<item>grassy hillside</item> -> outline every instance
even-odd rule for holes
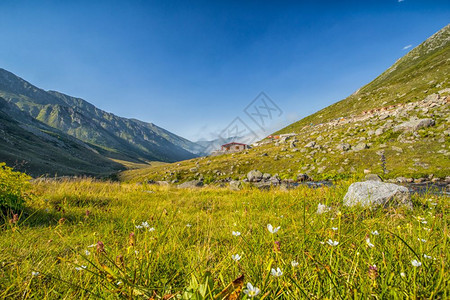
[[[372,109],[385,107],[396,104],[413,102],[421,100],[431,94],[436,93],[444,88],[450,88],[450,25],[448,25],[412,50],[374,80],[360,89],[352,95],[347,98],[321,110],[309,116],[282,129],[274,134],[298,132],[305,126],[327,122],[342,117],[351,117]]]
[[[296,179],[299,173],[306,173],[315,179],[362,177],[366,173],[377,173],[385,179],[398,177],[423,178],[444,178],[449,175],[450,145],[450,86],[448,74],[450,74],[450,26],[447,26],[398,61],[383,74],[351,96],[295,123],[275,133],[274,135],[293,133],[290,137],[263,140],[247,152],[189,160],[174,164],[127,172],[120,175],[123,180],[137,181],[154,180],[186,180],[204,178],[205,182],[219,182],[225,179],[243,179],[250,170],[255,169],[272,174],[278,173],[281,178]],[[406,128],[414,122],[423,124]]]
[[[448,197],[432,195],[413,196],[414,210],[373,210],[351,209],[342,206],[342,198],[349,183],[330,188],[310,189],[305,187],[293,190],[264,192],[256,189],[247,189],[237,192],[221,189],[182,190],[166,187],[80,180],[81,181],[37,182],[33,186],[35,196],[24,213],[14,220],[12,216],[1,225],[0,246],[0,298],[62,299],[214,299],[221,299],[234,293],[235,299],[249,299],[244,292],[249,282],[259,289],[256,299],[401,299],[447,299],[450,293],[448,263],[448,224],[445,216],[448,211]],[[333,208],[325,214],[316,213],[319,202]],[[281,228],[275,233],[268,232],[267,224]]]

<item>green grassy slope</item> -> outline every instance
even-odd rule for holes
[[[450,86],[448,74],[450,74],[450,26],[447,26],[398,61],[390,68],[373,81],[349,97],[295,123],[273,134],[294,133],[289,139],[264,140],[256,147],[245,152],[191,160],[180,163],[121,173],[121,178],[125,180],[140,181],[149,179],[158,180],[186,180],[204,177],[207,182],[228,178],[243,179],[248,171],[255,169],[273,174],[277,173],[283,178],[295,179],[299,173],[306,173],[315,179],[341,178],[360,176],[367,172],[376,173],[385,178],[393,178],[401,176],[417,178],[431,175],[442,178],[450,175]],[[397,131],[396,127],[403,123],[415,119],[431,119],[432,126],[420,128],[410,131]]]
[[[345,99],[323,109],[307,117],[284,128],[274,134],[280,134],[298,131],[305,126],[312,124],[327,122],[339,117],[349,117],[371,109],[389,106],[401,103],[406,103],[421,100],[430,94],[435,93],[441,90],[445,87],[449,87],[450,62],[450,26],[449,24],[420,45],[412,50],[374,80],[360,89],[352,95]]]

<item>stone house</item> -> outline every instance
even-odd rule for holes
[[[235,152],[239,152],[251,148],[246,144],[234,142],[230,142],[221,146],[220,152],[230,153]]]

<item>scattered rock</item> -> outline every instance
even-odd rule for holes
[[[414,119],[400,124],[394,127],[394,132],[401,131],[407,131],[409,132],[416,131],[421,128],[423,128],[430,127],[435,125],[435,121],[432,119],[427,118],[425,119]]]
[[[382,135],[384,133],[385,129],[383,128],[379,128],[375,131],[375,135],[378,136]]]
[[[418,179],[414,179],[414,183],[422,183],[426,181],[426,179],[424,178],[416,178]]]
[[[169,182],[165,181],[156,181],[156,185],[157,184],[161,186],[169,186]]]
[[[395,146],[393,146],[390,148],[394,151],[401,153],[403,153],[403,149],[399,147]]]
[[[346,143],[340,143],[342,144],[338,144],[336,148],[337,148],[338,151],[346,151],[350,150],[351,147],[350,144]]]
[[[282,190],[286,190],[293,189],[294,187],[294,186],[291,182],[284,180],[282,181],[281,181],[280,185],[280,189]]]
[[[193,167],[188,170],[192,173],[198,172],[198,168],[197,167]]]
[[[306,181],[310,180],[310,177],[306,174],[298,174],[297,177],[297,181],[303,182]]]
[[[344,198],[344,206],[351,206],[360,205],[363,207],[372,207],[379,206],[386,207],[403,205],[411,209],[412,209],[412,204],[409,190],[405,187],[390,183],[386,183],[374,181],[367,181],[363,182],[358,182],[351,184]]]
[[[359,151],[369,148],[367,144],[362,142],[360,143],[359,143],[351,149],[353,149],[355,151]]]
[[[269,181],[270,181],[271,184],[275,185],[279,185],[281,181],[278,175],[279,174],[275,174],[275,175],[271,177]]]
[[[255,186],[261,190],[269,190],[271,188],[271,184],[270,182],[266,182],[260,181],[262,182],[257,182],[253,184]]]
[[[267,173],[264,173],[262,177],[264,181],[265,180],[266,181],[270,179],[271,178],[271,174]]]
[[[324,172],[326,168],[326,166],[322,166],[318,168],[317,173],[320,174]]]
[[[260,171],[256,170],[252,170],[247,174],[247,178],[249,182],[258,182],[262,180],[263,176],[263,175]]]
[[[407,179],[408,178],[402,177],[398,177],[394,180],[399,183],[406,183],[408,182]]]
[[[178,188],[194,188],[201,187],[205,184],[202,183],[204,182],[200,180],[191,180],[193,181],[188,181],[183,183],[179,185],[178,184]]]
[[[235,190],[235,191],[243,189],[242,188],[242,183],[240,181],[236,180],[233,180],[229,182],[229,187],[231,190]]]
[[[316,144],[316,142],[314,141],[312,141],[305,145],[306,148],[311,148],[315,146]]]

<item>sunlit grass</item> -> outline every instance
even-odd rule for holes
[[[448,197],[431,195],[413,196],[415,210],[368,210],[344,208],[341,203],[349,183],[330,188],[311,189],[304,187],[288,191],[246,189],[238,192],[221,189],[184,190],[165,187],[80,180],[81,181],[43,182],[34,184],[35,197],[17,223],[5,222],[1,229],[0,298],[71,298],[76,299],[93,297],[108,298],[157,298],[169,295],[182,298],[212,298],[222,292],[220,299],[235,291],[244,299],[255,293],[246,286],[249,281],[259,291],[255,298],[278,299],[402,298],[446,298],[448,294]],[[316,213],[319,202],[332,209],[322,214]],[[414,266],[413,261],[420,262],[421,266]]]

